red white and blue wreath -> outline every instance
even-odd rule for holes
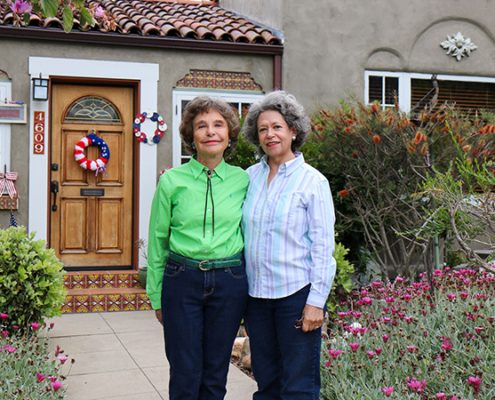
[[[133,127],[133,131],[139,142],[147,143],[151,145],[159,143],[161,139],[164,135],[167,129],[167,125],[164,120],[163,117],[156,112],[151,113],[143,112],[135,116]],[[141,124],[147,119],[148,119],[156,123],[156,128],[154,132],[153,137],[150,139],[147,133],[141,130]]]
[[[84,137],[75,145],[74,152],[74,158],[78,163],[81,168],[88,170],[95,171],[96,175],[105,171],[108,162],[110,157],[110,153],[109,148],[105,141],[101,137],[97,136],[94,132],[92,132]],[[95,160],[88,159],[84,153],[85,149],[90,146],[98,146],[100,152],[100,156]]]

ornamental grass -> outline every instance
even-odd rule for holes
[[[13,319],[6,313],[0,313],[0,399],[21,400],[45,400],[64,399],[65,388],[63,383],[64,377],[59,374],[62,365],[73,361],[57,346],[54,356],[49,354],[48,345],[48,338],[39,332],[44,328],[42,324],[34,322],[24,329],[17,326],[10,326],[9,319]],[[51,330],[53,324],[46,329]]]
[[[373,281],[371,285],[356,292],[343,302],[330,330],[330,335],[324,342],[322,356],[322,400],[342,400],[377,399],[494,400],[495,396],[495,276],[483,270],[465,269],[447,269],[435,270],[429,281],[423,273],[418,281],[410,282],[399,276],[392,282]]]

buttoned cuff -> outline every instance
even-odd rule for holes
[[[327,297],[329,296],[325,296],[318,292],[312,288],[311,287],[306,303],[313,306],[318,307],[323,309],[326,303]]]

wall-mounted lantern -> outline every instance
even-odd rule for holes
[[[33,100],[39,100],[44,101],[48,100],[48,84],[49,80],[41,77],[41,72],[39,78],[32,78],[33,84]]]

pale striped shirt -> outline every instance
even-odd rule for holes
[[[258,298],[275,299],[285,297],[294,293],[310,283],[312,287],[306,303],[314,306],[323,307],[330,291],[336,270],[336,263],[333,257],[334,245],[334,224],[335,220],[333,203],[328,181],[319,171],[304,162],[303,154],[297,153],[295,158],[280,166],[278,172],[269,185],[267,183],[269,168],[265,157],[258,163],[247,170],[250,180],[247,196],[243,208],[243,219],[242,224],[244,235],[246,264],[250,296]]]

